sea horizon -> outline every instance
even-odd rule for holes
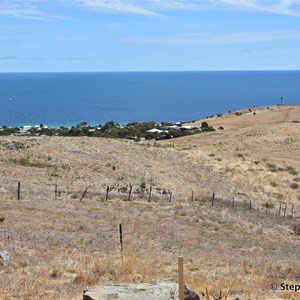
[[[92,70],[76,71],[67,71],[69,70],[61,71],[4,71],[0,71],[0,74],[41,74],[52,73],[56,74],[65,73],[69,74],[76,73],[74,74],[83,73],[198,73],[221,72],[225,73],[226,72],[300,72],[300,69],[273,69],[275,70],[269,69],[245,69],[237,70],[232,69],[228,70],[106,70],[96,71]]]

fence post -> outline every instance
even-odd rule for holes
[[[214,205],[215,195],[215,193],[213,193],[212,200],[212,207]]]
[[[192,193],[191,202],[195,201],[194,200],[194,191],[192,189]]]
[[[106,201],[108,201],[109,189],[110,189],[109,186],[107,186],[106,191]]]
[[[172,198],[172,192],[170,192],[169,202],[171,202]]]
[[[88,189],[87,187],[81,197],[80,202],[81,202],[85,195]]]
[[[128,202],[129,201],[131,200],[132,186],[131,184],[130,186],[128,198]]]
[[[294,208],[294,204],[292,205],[291,218],[293,218]]]
[[[149,203],[151,201],[152,187],[151,185],[150,188],[148,201]]]
[[[286,217],[287,203],[285,203],[284,214],[284,219]]]
[[[279,214],[280,215],[281,215],[281,211],[282,203],[280,201]]]
[[[235,204],[235,200],[233,196],[232,202],[232,206],[234,209]]]
[[[57,183],[55,186],[55,201],[57,198],[58,190]]]
[[[179,293],[179,300],[184,300],[184,278],[183,261],[183,257],[181,256],[182,257],[178,257],[178,277]]]
[[[22,183],[18,182],[17,195],[17,200],[20,200],[20,192],[21,184]]]
[[[121,253],[123,253],[123,241],[122,228],[122,224],[119,224],[119,230],[120,244]]]
[[[249,210],[253,209],[252,208],[252,200],[250,200],[249,205]]]

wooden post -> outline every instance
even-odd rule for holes
[[[235,200],[233,196],[232,202],[232,206],[234,209],[235,204]]]
[[[109,186],[107,186],[106,191],[106,201],[108,201],[109,189],[110,189]]]
[[[81,202],[84,197],[88,189],[87,187],[81,197],[81,198],[80,200]]]
[[[281,214],[281,210],[282,204],[280,201],[279,214],[280,215]]]
[[[184,300],[184,281],[183,264],[183,257],[181,256],[182,257],[178,257],[178,277],[179,293],[179,300]]]
[[[192,202],[194,201],[194,191],[192,191],[191,203]]]
[[[123,253],[123,243],[122,228],[122,224],[119,224],[119,230],[120,244],[121,253]]]
[[[284,219],[286,217],[287,203],[285,203],[284,214]]]
[[[171,202],[172,198],[172,192],[170,192],[169,202]]]
[[[269,205],[267,201],[265,205],[266,207],[266,215],[268,213],[268,209]]]
[[[291,218],[293,218],[294,208],[294,204],[292,205]]]
[[[132,187],[132,186],[131,184],[130,187],[128,197],[128,201],[132,200],[131,199]]]
[[[212,200],[212,207],[214,205],[215,195],[215,193],[213,193]]]
[[[152,187],[153,186],[150,186],[149,197],[148,202],[152,201],[151,200],[152,188]]]
[[[55,186],[55,201],[57,198],[58,190],[57,183]]]
[[[20,192],[21,184],[22,183],[18,182],[17,196],[17,199],[20,200]]]
[[[249,210],[253,209],[252,208],[252,200],[250,200],[249,205]]]

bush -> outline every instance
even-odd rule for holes
[[[294,225],[292,229],[293,229],[294,232],[298,235],[300,235],[300,224],[295,224],[297,225]]]
[[[266,209],[267,208],[273,209],[274,208],[274,204],[272,203],[266,202],[265,205]]]
[[[299,184],[295,182],[291,184],[290,183],[290,187],[293,189],[298,189],[299,185]]]
[[[209,128],[209,126],[207,122],[205,121],[203,122],[202,123],[201,127],[204,128]]]

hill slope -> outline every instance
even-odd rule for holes
[[[5,299],[79,299],[85,287],[103,283],[126,281],[149,281],[159,278],[176,277],[176,257],[183,254],[185,258],[186,281],[194,290],[203,291],[207,286],[211,293],[221,288],[233,298],[238,295],[255,299],[262,299],[270,294],[270,282],[296,284],[300,272],[295,263],[299,261],[299,237],[291,228],[299,223],[300,147],[300,122],[299,106],[261,108],[244,111],[206,120],[213,127],[222,126],[226,129],[158,142],[144,142],[91,138],[41,137],[1,137],[0,142],[0,217],[5,218],[0,224],[0,251],[7,251],[11,258],[10,262],[0,261],[0,288]],[[121,222],[124,227],[124,250],[122,263],[119,252],[118,227]],[[285,297],[296,297],[292,292],[282,292],[275,295]],[[17,181],[21,182],[21,199],[17,200]],[[280,200],[287,202],[287,210],[283,204],[279,215]],[[109,200],[105,202],[107,186],[110,186]],[[131,201],[127,201],[129,196],[130,185],[133,185]],[[211,202],[213,192],[215,196],[213,207]],[[152,194],[149,199],[150,185]]]

